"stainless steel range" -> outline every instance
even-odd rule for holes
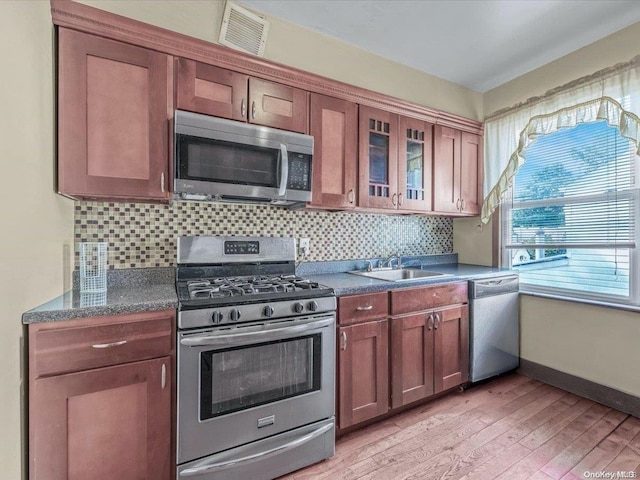
[[[332,456],[335,449],[335,296],[333,290],[295,275],[295,241],[291,238],[225,237],[179,237],[178,244],[177,290],[179,299],[178,322],[178,342],[177,477],[206,480],[231,479],[271,479]]]

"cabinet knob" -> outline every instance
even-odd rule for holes
[[[394,207],[397,206],[397,200],[396,200],[398,196],[397,193],[394,193],[392,196],[392,204]]]
[[[403,195],[404,194],[400,193],[398,195],[398,206],[402,206],[403,204]]]
[[[428,331],[430,331],[432,330],[434,325],[434,321],[433,314],[430,314],[428,317]]]
[[[434,329],[438,330],[438,326],[441,321],[440,314],[438,313],[436,313],[434,314],[435,318],[434,325]]]
[[[461,205],[460,207],[461,201],[459,197],[456,202],[456,208],[459,212],[461,209]]]

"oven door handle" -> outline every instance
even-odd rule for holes
[[[238,333],[234,331],[226,332],[222,332],[216,335],[199,336],[181,339],[180,344],[190,347],[239,345],[245,343],[253,343],[261,341],[268,341],[281,339],[283,335],[295,334],[326,327],[332,325],[335,321],[333,316],[325,319],[313,321],[308,323],[280,328]]]
[[[326,433],[334,427],[333,422],[319,428],[290,442],[279,445],[267,450],[240,458],[204,465],[197,466],[183,470],[179,474],[180,477],[186,477],[202,475],[208,473],[219,471],[238,466],[245,463],[250,463],[256,461],[278,454],[282,453],[300,446]]]

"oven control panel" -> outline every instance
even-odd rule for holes
[[[178,311],[178,318],[179,328],[189,328],[251,322],[304,315],[335,311],[337,306],[335,296],[294,301],[277,301],[266,303],[247,304]]]
[[[224,255],[258,255],[260,252],[260,243],[257,241],[245,241],[229,240],[224,242]]]

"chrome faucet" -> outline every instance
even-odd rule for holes
[[[369,272],[373,271],[373,262],[370,260],[365,260],[365,261],[367,264],[367,271]]]
[[[387,267],[391,267],[391,263],[394,258],[397,260],[397,264],[395,268],[400,269],[398,268],[402,268],[401,257],[399,254],[396,253],[391,255],[386,259],[380,262],[380,266],[386,265]]]

